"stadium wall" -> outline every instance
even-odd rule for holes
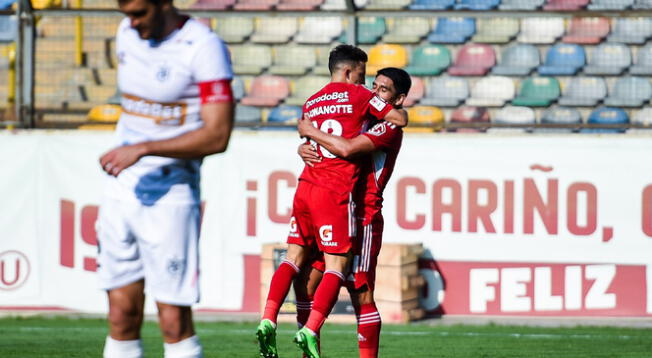
[[[407,134],[395,173],[385,193],[385,242],[406,243],[422,242],[427,250],[419,265],[428,285],[419,301],[432,314],[461,315],[603,316],[648,317],[652,313],[652,229],[652,164],[646,157],[652,150],[652,142],[648,135],[547,135],[515,136],[495,134],[468,135]],[[111,147],[112,135],[98,132],[35,131],[0,134],[1,195],[0,208],[0,310],[40,309],[104,313],[107,307],[105,294],[97,288],[95,276],[96,237],[94,224],[102,191],[103,173],[98,164],[98,156]],[[259,258],[262,243],[283,242],[287,234],[291,200],[302,165],[295,151],[300,141],[293,131],[236,131],[227,153],[205,159],[202,184],[204,209],[201,245],[201,300],[198,310],[221,312],[258,312],[260,295]],[[155,307],[148,301],[147,310],[154,313]]]

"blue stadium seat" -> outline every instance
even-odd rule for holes
[[[652,37],[652,18],[640,17],[638,18],[620,18],[614,19],[615,21],[612,28],[612,33],[608,36],[607,40],[611,42],[615,42],[640,45],[644,44],[648,38]]]
[[[626,45],[618,43],[604,43],[596,47],[589,59],[588,64],[583,69],[585,74],[598,75],[619,75],[632,64],[631,53],[629,47]]]
[[[527,76],[535,68],[540,65],[540,55],[538,50],[535,46],[528,44],[517,44],[504,49],[501,57],[501,61],[492,69],[492,73],[498,75]]]
[[[455,5],[455,0],[414,0],[414,2],[408,7],[412,10],[446,10],[451,8]]]
[[[600,101],[606,97],[607,91],[606,81],[600,77],[573,77],[567,89],[558,102],[560,105],[569,106],[576,106],[591,107],[597,105]]]
[[[637,59],[634,65],[630,67],[629,72],[634,75],[652,75],[652,44],[649,44],[644,47],[639,49],[636,57]]]
[[[427,40],[432,43],[459,43],[457,44],[465,43],[475,32],[475,18],[440,18],[437,19],[437,23],[435,29],[429,35]]]
[[[260,123],[261,119],[261,111],[259,108],[251,106],[237,105],[235,113],[235,120],[236,124],[240,123],[241,124],[250,125]]]
[[[497,111],[492,118],[492,122],[495,124],[518,125],[534,125],[536,122],[536,118],[534,110],[532,108],[520,106],[507,106]],[[490,133],[501,132],[528,132],[532,130],[532,128],[529,127],[525,128],[491,128],[487,131]]]
[[[630,8],[634,4],[634,0],[592,0],[592,2],[586,7],[590,10],[600,11],[603,10],[625,10]]]
[[[588,118],[587,124],[629,124],[629,119],[627,113],[623,110],[619,108],[607,107],[601,107],[592,111]],[[627,130],[624,128],[586,128],[579,131],[583,133],[623,133]]]
[[[614,85],[613,89],[608,97],[604,101],[605,105],[619,107],[639,107],[652,98],[652,85],[649,78],[637,77],[632,77],[628,76],[619,78]]]
[[[572,125],[576,124],[578,125],[582,123],[582,117],[580,113],[577,109],[566,107],[555,106],[546,110],[542,115],[541,120],[541,124],[562,125]],[[539,128],[534,130],[535,132],[556,133],[573,132],[579,130],[576,128]]]
[[[0,15],[0,42],[12,42],[16,40],[17,36],[17,21],[15,15]]]
[[[503,0],[499,6],[499,10],[535,10],[540,8],[545,2],[545,0]]]
[[[267,123],[274,124],[288,124],[286,125],[296,124],[302,114],[302,109],[298,106],[281,105],[274,108],[269,114],[267,118]],[[273,129],[296,130],[292,125],[287,127],[266,127],[269,129]]]
[[[585,52],[582,46],[575,44],[567,44],[561,43],[552,47],[548,50],[544,64],[538,67],[538,72],[542,75],[564,75],[568,76],[576,74],[585,64],[586,60]]]
[[[240,99],[244,97],[245,93],[245,86],[243,81],[240,77],[236,76],[232,79],[231,85],[233,94],[235,99],[239,101]]]
[[[652,0],[635,0],[635,2],[633,6],[633,9],[652,9]]]
[[[500,0],[460,0],[455,6],[455,10],[464,10],[485,11],[494,9],[500,4]]]

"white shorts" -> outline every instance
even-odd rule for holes
[[[135,202],[118,200],[105,197],[99,211],[97,226],[99,248],[98,263],[98,274],[101,288],[107,290],[119,288],[145,278],[145,291],[148,296],[152,296],[157,302],[182,306],[189,306],[199,301],[198,273],[198,245],[200,221],[200,204],[162,204],[151,206],[145,206]]]

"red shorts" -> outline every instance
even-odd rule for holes
[[[356,233],[356,227],[353,213],[355,207],[350,194],[339,194],[325,188],[300,180],[294,197],[292,217],[290,223],[290,232],[286,243],[304,246],[310,246],[316,243],[320,251],[332,254],[343,254],[351,250],[353,239]]]
[[[354,256],[350,273],[345,283],[346,287],[351,290],[358,290],[366,285],[372,291],[374,290],[376,273],[377,260],[382,244],[382,235],[384,226],[383,217],[379,215],[368,224],[364,225],[359,221],[358,231],[358,235],[353,245],[353,250]],[[314,258],[312,265],[314,269],[325,272],[325,265],[323,255],[319,255]]]

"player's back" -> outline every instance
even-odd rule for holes
[[[382,118],[392,107],[376,96],[364,86],[337,82],[332,82],[309,98],[304,105],[303,111],[316,127],[324,132],[349,139],[359,135],[369,115],[376,118]],[[312,143],[323,158],[320,163],[316,163],[314,167],[306,166],[300,178],[311,183],[328,188],[336,192],[342,193],[351,192],[359,172],[359,162],[355,160],[347,160],[337,157],[319,145]]]

